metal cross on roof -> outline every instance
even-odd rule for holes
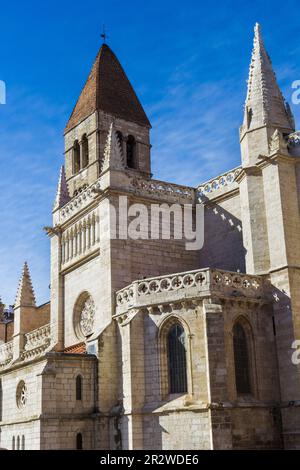
[[[102,40],[103,38],[103,43],[106,43],[106,40],[108,37],[106,33],[105,25],[103,25],[101,36]]]

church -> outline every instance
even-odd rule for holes
[[[64,131],[65,162],[61,169],[53,210],[53,225],[46,228],[51,248],[51,294],[49,303],[37,306],[28,264],[24,265],[13,309],[8,311],[0,304],[0,447],[11,450],[104,449],[114,450],[211,449],[300,449],[300,366],[292,360],[295,340],[300,340],[300,133],[296,132],[292,112],[283,98],[257,23],[254,33],[254,41],[243,120],[240,127],[241,165],[194,188],[153,179],[151,172],[150,122],[118,59],[107,44],[102,45]],[[204,238],[202,249],[187,250],[184,238],[119,237],[112,234],[121,197],[126,198],[129,208],[136,203],[148,207],[154,205],[204,206]]]

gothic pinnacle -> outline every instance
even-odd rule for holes
[[[249,74],[248,87],[245,108],[245,114],[244,125],[251,129],[258,128],[264,125],[287,132],[294,132],[294,125],[292,115],[288,110],[276,79],[276,76],[273,70],[271,60],[265,48],[262,37],[260,24],[256,23],[254,30],[254,41]]]
[[[35,307],[36,305],[34,291],[32,285],[29,269],[27,262],[25,262],[24,265],[22,274],[20,280],[16,297],[15,304],[15,308],[22,306],[31,307]]]
[[[66,204],[70,199],[66,178],[64,166],[61,166],[60,174],[59,179],[56,196],[53,209],[55,210],[60,208]]]

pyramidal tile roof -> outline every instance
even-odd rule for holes
[[[72,113],[65,129],[65,134],[98,109],[119,118],[136,123],[142,126],[152,127],[141,104],[118,59],[109,47],[104,43],[99,51],[90,73]]]
[[[273,70],[271,60],[265,48],[262,37],[260,25],[257,22],[254,29],[254,42],[250,66],[246,104],[246,111],[251,109],[251,128],[258,127],[262,125],[269,125],[273,127],[288,130],[294,130],[294,123],[292,114],[289,107],[285,102],[283,96],[277,83],[276,76]]]
[[[15,308],[21,306],[31,307],[35,307],[36,305],[34,290],[33,289],[29,270],[27,262],[25,262],[23,270],[19,284],[15,302]]]

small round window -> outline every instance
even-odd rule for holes
[[[26,405],[27,401],[27,389],[26,385],[24,381],[20,381],[17,387],[16,396],[16,400],[18,408],[22,408]]]

